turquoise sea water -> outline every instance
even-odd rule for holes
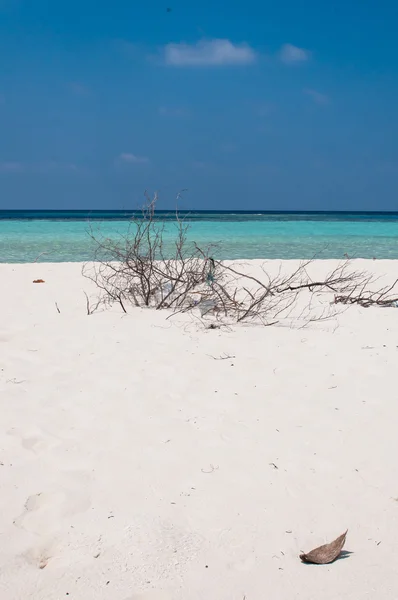
[[[190,226],[189,239],[203,246],[213,243],[218,245],[217,257],[224,259],[277,258],[310,258],[317,254],[322,258],[341,258],[347,253],[350,257],[398,259],[398,213],[308,213],[195,212],[184,215]],[[0,262],[9,263],[34,262],[61,262],[90,260],[93,255],[93,247],[88,231],[90,227],[108,237],[115,237],[126,232],[132,214],[120,211],[46,211],[0,211]],[[166,222],[166,238],[171,243],[175,229],[173,222],[174,213],[165,211],[157,215]]]

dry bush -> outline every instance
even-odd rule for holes
[[[84,265],[83,274],[94,282],[101,293],[98,306],[119,303],[125,313],[127,304],[142,307],[161,309],[183,310],[194,306],[201,298],[203,303],[211,294],[210,282],[214,279],[220,280],[219,268],[210,256],[211,247],[206,251],[200,250],[187,240],[188,224],[177,214],[174,222],[175,236],[171,247],[165,245],[165,222],[157,218],[155,211],[156,195],[153,200],[149,199],[140,216],[133,217],[126,234],[118,236],[117,240],[105,237],[91,229],[89,233],[94,243],[95,252],[92,263]]]
[[[169,310],[171,314],[199,311],[201,317],[210,316],[221,324],[246,323],[269,325],[287,319],[305,322],[324,320],[333,314],[333,305],[340,304],[380,305],[391,306],[395,300],[389,295],[396,285],[386,288],[377,293],[368,291],[373,279],[368,273],[352,270],[350,260],[344,261],[325,277],[318,279],[311,276],[310,272],[316,258],[301,262],[294,272],[286,274],[280,270],[272,276],[264,264],[256,277],[243,265],[218,260],[215,256],[217,250],[215,246],[204,249],[187,239],[189,224],[176,213],[174,221],[175,235],[171,244],[165,242],[165,221],[157,217],[155,210],[157,197],[152,199],[147,198],[147,203],[139,216],[132,218],[127,233],[115,239],[106,238],[91,229],[90,233],[95,249],[95,254],[91,263],[84,266],[83,274],[94,282],[100,293],[94,308],[86,308],[89,314],[99,307],[119,303],[125,313],[130,306]]]

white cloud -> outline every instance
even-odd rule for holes
[[[305,49],[297,47],[293,45],[289,44],[284,44],[279,53],[279,57],[282,62],[289,65],[298,64],[308,61],[311,55],[309,51]]]
[[[149,159],[146,157],[138,156],[134,154],[130,153],[121,153],[118,158],[119,161],[123,163],[132,164],[145,164],[149,162]]]
[[[313,89],[306,89],[302,91],[304,92],[303,93],[311,97],[315,103],[323,105],[329,103],[329,97],[326,95],[320,92]]]
[[[235,44],[227,39],[214,39],[210,40],[201,40],[194,44],[179,43],[181,44],[170,43],[164,47],[164,61],[166,65],[179,67],[190,66],[214,66],[243,65],[252,64],[256,59],[256,53],[247,43]]]

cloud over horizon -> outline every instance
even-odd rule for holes
[[[303,63],[310,59],[311,54],[308,50],[295,46],[291,44],[284,44],[280,50],[279,55],[280,61],[287,65],[291,65]]]
[[[171,43],[166,45],[164,49],[164,63],[168,66],[178,67],[191,66],[237,66],[248,65],[254,63],[257,57],[256,52],[246,43],[235,44],[227,39],[211,39],[209,40],[201,40],[194,44],[178,43]]]
[[[120,162],[128,164],[147,164],[149,161],[148,157],[140,156],[130,153],[121,153],[118,157],[118,162]]]

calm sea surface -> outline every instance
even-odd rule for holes
[[[190,227],[188,238],[203,246],[213,243],[219,246],[216,256],[223,259],[278,258],[309,258],[319,253],[321,258],[341,258],[346,254],[353,257],[398,259],[398,213],[302,213],[234,212],[199,212],[189,212],[184,216]],[[69,262],[90,260],[93,255],[93,245],[88,232],[90,228],[108,237],[115,237],[127,231],[132,214],[124,211],[0,211],[0,262],[8,263],[37,262]],[[175,232],[174,215],[172,211],[157,212],[157,217],[165,221],[166,241],[171,244]]]

